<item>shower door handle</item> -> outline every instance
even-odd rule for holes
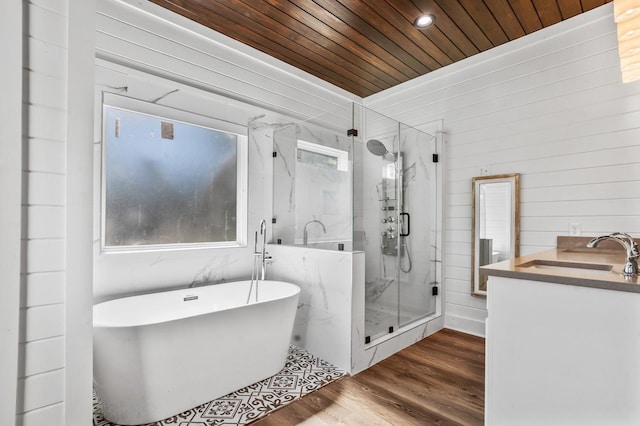
[[[405,237],[409,236],[410,232],[410,214],[405,212],[404,213],[400,213],[400,216],[406,216],[406,233],[404,233],[400,232],[399,236],[404,237]],[[403,224],[402,228],[404,229],[404,224],[405,222],[403,220]]]

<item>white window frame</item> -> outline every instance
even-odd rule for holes
[[[248,187],[248,127],[220,120],[200,114],[140,100],[103,91],[101,106],[102,110],[101,149],[101,200],[100,217],[101,253],[110,253],[142,252],[161,251],[172,251],[198,249],[245,247],[247,243]],[[177,122],[204,127],[210,129],[233,134],[237,136],[237,148],[236,237],[236,241],[188,243],[155,244],[141,245],[106,246],[106,165],[105,110],[106,106],[154,116]]]
[[[348,152],[346,151],[302,140],[297,140],[297,149],[301,149],[323,155],[336,158],[338,162],[336,170],[341,171],[348,172],[349,169]]]

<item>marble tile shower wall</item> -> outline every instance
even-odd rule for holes
[[[272,225],[273,238],[275,242],[279,239],[286,244],[291,244],[295,242],[296,235],[295,228],[295,174],[296,158],[295,151],[298,129],[297,125],[289,124],[278,129],[274,132],[273,147],[273,151],[276,155],[273,157],[273,186],[278,190],[273,192],[273,216],[276,220],[276,224]]]
[[[354,294],[363,289],[357,284],[364,281],[358,279],[354,279],[354,275],[364,263],[363,253],[356,253],[314,249],[281,245],[269,245],[269,251],[274,259],[271,268],[271,278],[293,282],[302,287],[293,331],[292,344],[301,347],[322,359],[347,371],[351,372],[351,350],[352,328],[356,318],[358,309],[364,311],[364,305],[352,306]]]
[[[359,248],[365,251],[367,259],[365,273],[366,277],[372,277],[385,276],[380,248],[381,244],[380,214],[381,210],[381,204],[378,192],[382,178],[382,158],[369,153],[363,145],[362,164],[361,182],[362,188],[360,194],[361,204],[360,219],[359,223],[361,227],[361,241]]]
[[[309,241],[352,241],[352,215],[351,210],[352,186],[351,172],[321,168],[298,162],[296,155],[297,140],[301,140],[348,152],[350,167],[352,160],[352,146],[350,138],[341,136],[303,123],[284,126],[274,130],[274,151],[277,155],[273,159],[274,183],[274,216],[277,221],[273,228],[274,241],[280,238],[284,244],[302,244],[304,226],[311,219],[321,220],[327,230],[325,234],[320,227],[309,228]]]

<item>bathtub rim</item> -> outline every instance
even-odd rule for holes
[[[259,286],[268,283],[290,288],[290,292],[285,295],[278,297],[261,300],[257,302],[242,303],[214,310],[198,311],[194,311],[191,315],[187,315],[161,320],[145,321],[144,316],[135,321],[120,322],[114,321],[113,315],[98,312],[106,306],[121,303],[125,300],[140,299],[154,295],[167,294],[173,293],[177,296],[184,297],[191,295],[198,295],[199,292],[205,291],[209,291],[217,286],[223,286],[230,287],[237,285],[245,284],[248,288],[241,291],[248,296],[248,290],[251,280],[240,280],[189,288],[174,288],[141,294],[125,296],[112,299],[94,304],[92,308],[93,317],[92,324],[93,328],[122,328],[152,326],[155,324],[162,324],[217,312],[222,312],[241,308],[245,306],[264,304],[287,298],[295,297],[301,293],[301,289],[299,285],[287,281],[277,280],[259,280]]]

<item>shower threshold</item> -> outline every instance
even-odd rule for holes
[[[370,336],[370,340],[365,342],[365,348],[368,347],[375,346],[409,331],[414,330],[415,328],[424,326],[423,336],[426,337],[427,329],[426,327],[429,322],[439,317],[440,315],[436,313],[431,313],[425,315],[410,322],[401,322],[399,327],[391,332],[378,332],[377,334],[373,335],[366,334],[366,336]]]

